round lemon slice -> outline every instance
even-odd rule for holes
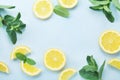
[[[8,67],[5,63],[1,62],[0,63],[0,72],[9,73],[9,71]]]
[[[67,68],[69,69],[64,69],[66,70],[62,71],[59,77],[59,80],[69,80],[76,72],[76,70],[71,68]]]
[[[32,76],[36,76],[36,75],[40,74],[41,71],[42,70],[32,65],[26,64],[28,63],[21,62],[21,65],[22,71],[28,75]]]
[[[59,0],[60,5],[65,8],[72,8],[76,6],[78,2],[78,0]]]
[[[25,46],[21,45],[23,46],[18,46],[14,48],[11,54],[11,59],[16,59],[16,53],[20,53],[25,55],[30,53],[31,51],[31,49],[29,47]]]
[[[112,30],[108,30],[106,31],[101,35],[99,40],[99,44],[102,49],[103,50],[109,54],[114,54],[118,52],[119,50],[120,52],[120,36],[118,32]]]
[[[116,59],[113,59],[109,60],[108,64],[115,68],[120,70],[120,60],[115,58]]]
[[[46,55],[45,53],[44,62],[46,67],[51,70],[55,71],[59,70],[63,68],[66,62],[66,59],[64,54],[62,54],[64,53],[57,49],[49,49],[51,50],[47,51]]]
[[[34,5],[33,9],[34,13],[38,18],[42,19],[46,19],[50,17],[52,15],[53,11],[53,7],[50,1],[48,0],[37,0]]]

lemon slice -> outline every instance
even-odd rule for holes
[[[120,70],[120,60],[118,59],[112,59],[107,63],[110,65],[115,68]]]
[[[60,5],[64,7],[65,8],[72,8],[76,6],[78,2],[78,0],[59,0]]]
[[[59,77],[59,80],[69,80],[76,72],[76,70],[71,68],[67,68],[69,69],[64,69],[66,70],[62,71]]]
[[[46,67],[51,70],[55,71],[59,70],[63,68],[66,62],[66,59],[64,54],[62,54],[64,53],[57,49],[49,49],[51,50],[47,51],[46,55],[45,53],[44,62]]]
[[[42,70],[32,65],[26,64],[28,63],[21,62],[21,65],[22,71],[28,75],[32,76],[36,76],[36,75],[40,74],[41,71]]]
[[[29,47],[25,46],[18,46],[14,48],[11,54],[11,59],[16,59],[16,53],[21,53],[25,55],[30,53],[31,51]]]
[[[0,63],[0,72],[9,73],[9,71],[8,67],[5,63],[1,62]]]
[[[50,1],[48,0],[37,0],[34,5],[33,9],[34,13],[38,18],[42,19],[46,19],[50,17],[52,15],[53,11],[53,7]]]
[[[109,31],[105,31],[100,37],[99,42],[101,48],[106,52],[110,54],[114,54],[118,52],[119,50],[120,52],[120,36],[118,32],[111,30],[107,30]]]

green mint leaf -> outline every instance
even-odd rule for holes
[[[17,59],[18,59],[25,62],[26,60],[26,56],[21,53],[16,53],[16,55]]]
[[[0,5],[0,9],[11,9],[16,7],[14,6],[4,5]]]
[[[85,69],[81,69],[79,72],[80,75],[84,78],[90,80],[99,80],[99,77],[98,72],[94,71],[96,72],[86,71]]]
[[[25,25],[21,20],[20,21],[21,15],[19,12],[16,17],[10,16],[12,15],[6,15],[4,18],[4,22],[3,20],[5,26],[6,25],[7,26],[6,30],[9,35],[10,38],[14,45],[16,43],[17,39],[17,33],[21,33],[22,35],[22,30],[26,27],[26,23]]]
[[[98,66],[94,58],[92,57],[94,56],[87,56],[87,61],[89,65],[94,66],[98,69]]]
[[[15,31],[11,30],[7,30],[8,36],[9,34],[10,40],[11,40],[13,44],[15,44],[17,40],[17,36]]]
[[[103,12],[108,20],[111,22],[115,22],[113,21],[115,20],[113,15],[111,14],[113,13],[107,12],[107,11],[103,9]]]
[[[28,58],[27,57],[26,62],[31,65],[35,65],[37,63],[32,59]]]
[[[24,29],[26,26],[27,25],[22,23],[19,27],[20,29]]]
[[[58,15],[66,18],[67,17],[69,17],[69,11],[65,8],[61,7],[63,6],[57,5],[56,7],[55,5],[54,12],[55,13]]]
[[[102,80],[102,75],[104,68],[105,64],[105,60],[99,70],[99,79]]]
[[[0,17],[0,27],[4,26],[3,25],[3,20],[1,16]]]
[[[95,0],[89,0],[91,3],[97,6],[100,5],[105,5],[110,3],[110,1],[108,0],[103,0],[105,1],[99,0],[101,1]]]
[[[90,9],[97,10],[103,10],[103,6],[101,5],[97,6],[91,6]]]
[[[21,14],[19,12],[14,20],[15,21],[19,20],[21,18]]]
[[[105,5],[103,8],[106,12],[111,13],[112,12],[109,7],[108,5]]]
[[[85,69],[85,71],[89,71],[93,72],[97,71],[97,68],[94,66],[87,65],[82,68]]]
[[[120,11],[120,4],[119,0],[112,0],[112,1],[116,8]]]

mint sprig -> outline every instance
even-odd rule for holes
[[[54,8],[54,13],[56,13],[58,15],[66,18],[69,17],[69,11],[65,8],[59,5],[56,5]]]
[[[5,5],[0,5],[0,9],[11,9],[15,8],[15,6]]]
[[[105,60],[103,63],[101,67],[100,68],[99,70],[98,67],[98,66],[94,58],[92,57],[94,56],[87,56],[87,59],[86,59],[88,63],[88,65],[85,65],[81,70],[80,68],[79,73],[84,79],[91,80],[102,80],[102,75],[104,68],[105,64]]]
[[[90,6],[90,9],[98,11],[99,10],[100,11],[101,10],[109,21],[112,22],[116,21],[115,20],[114,15],[113,17],[112,10],[110,8],[111,3],[113,3],[118,10],[120,10],[120,5],[119,0],[88,0],[95,6]]]
[[[6,27],[6,31],[8,34],[10,38],[10,39],[14,45],[17,41],[17,33],[23,34],[22,33],[23,29],[26,27],[26,23],[25,25],[21,20],[20,21],[21,15],[19,12],[18,15],[16,17],[10,16],[12,15],[7,15],[4,17],[2,23],[3,21],[3,23]]]
[[[16,53],[17,60],[18,58],[19,60],[25,62],[23,63],[27,63],[31,65],[35,65],[36,63],[33,59],[29,58],[27,58],[24,54],[20,53]]]

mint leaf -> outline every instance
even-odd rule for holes
[[[60,16],[65,17],[69,17],[69,11],[67,9],[62,7],[63,6],[58,5],[56,7],[55,5],[54,12],[55,13]]]
[[[18,59],[25,62],[26,60],[26,56],[21,53],[16,53],[16,55],[17,59]]]
[[[4,18],[4,21],[3,19],[4,25],[8,26],[7,27],[6,30],[13,44],[15,44],[17,41],[17,33],[23,34],[22,33],[23,29],[26,27],[26,23],[25,25],[21,20],[20,21],[21,15],[19,12],[16,17],[14,17],[10,15],[6,15]],[[12,34],[12,35],[11,36],[11,34]]]
[[[93,72],[97,71],[97,68],[94,66],[87,65],[82,68],[85,69],[85,71],[89,71]]]
[[[91,6],[90,9],[97,10],[103,10],[103,6],[101,5],[97,6]]]
[[[31,65],[35,65],[36,63],[33,59],[29,58],[28,59],[27,57],[26,62]]]
[[[112,0],[112,1],[116,8],[120,11],[120,4],[119,0]]]
[[[3,25],[3,21],[2,23],[3,20],[1,16],[0,17],[0,27],[4,26]]]
[[[11,30],[7,30],[8,36],[9,34],[10,40],[11,40],[13,44],[15,44],[17,40],[17,36],[15,31]]]
[[[97,0],[89,0],[91,3],[97,6],[100,5],[105,5],[110,3],[110,1],[108,0],[101,1],[103,0],[99,1]]]
[[[14,6],[4,5],[0,5],[0,9],[11,9],[16,7]]]
[[[87,56],[87,61],[89,65],[94,66],[98,69],[98,66],[94,58],[92,57],[94,56]]]
[[[102,80],[102,75],[104,68],[105,64],[105,60],[99,70],[99,79]]]
[[[79,72],[80,75],[84,78],[90,80],[99,80],[99,77],[98,72],[94,71],[96,72],[86,71],[85,69],[81,69]]]
[[[104,69],[105,61],[104,62],[100,68],[98,72],[98,67],[96,62],[94,58],[92,57],[94,56],[87,56],[87,59],[86,57],[88,64],[88,65],[83,66],[82,69],[79,70],[79,74],[82,75],[80,76],[88,80],[103,80],[101,79],[102,77],[102,73]]]
[[[115,20],[113,15],[111,14],[113,13],[108,12],[104,9],[103,8],[103,12],[108,20],[111,22],[115,22],[113,21]]]

